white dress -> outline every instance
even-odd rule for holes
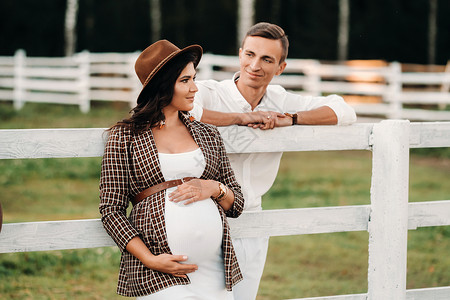
[[[188,255],[188,260],[184,263],[197,264],[199,270],[188,274],[191,283],[187,285],[178,285],[170,287],[156,293],[142,297],[136,299],[181,300],[233,300],[232,293],[227,291],[225,287],[225,278],[222,251],[222,244],[223,230],[221,217],[216,206],[210,198],[187,205],[182,202],[175,203],[168,200],[168,196],[176,187],[166,190],[165,214],[166,229],[169,247],[174,255]],[[173,154],[159,153],[161,169],[166,181],[186,177],[201,177],[206,164],[202,152],[199,148],[193,151]]]

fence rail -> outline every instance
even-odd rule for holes
[[[443,121],[450,120],[450,111],[445,110],[450,103],[450,60],[447,66],[430,72],[414,72],[410,70],[402,71],[402,65],[397,62],[388,63],[379,61],[350,61],[343,63],[327,63],[309,59],[287,59],[288,64],[284,73],[274,78],[272,83],[281,85],[288,89],[298,93],[315,96],[333,93],[341,94],[355,109],[358,115],[378,115],[382,117],[423,121]],[[133,106],[141,87],[140,83],[134,73],[134,63],[139,53],[90,53],[85,51],[68,58],[27,57],[23,50],[18,50],[14,57],[0,57],[0,100],[13,100],[15,109],[19,109],[27,102],[56,103],[78,105],[83,112],[90,111],[90,101],[124,101]],[[239,68],[238,56],[231,56],[205,54],[199,66],[198,79],[229,79]],[[422,108],[410,108],[412,106],[422,106]]]
[[[450,287],[444,287],[406,290],[407,231],[422,227],[450,225],[450,200],[408,203],[409,148],[450,147],[450,122],[419,123],[397,120],[389,120],[374,124],[355,124],[351,126],[297,126],[266,131],[260,131],[245,127],[232,126],[220,128],[228,153],[274,152],[285,151],[365,150],[373,151],[371,205],[271,210],[244,213],[239,219],[229,219],[233,237],[273,236],[358,231],[369,231],[369,257],[368,292],[364,294],[309,298],[302,300],[343,300],[366,299],[376,300],[435,299],[450,299]],[[113,242],[104,230],[99,219],[18,223],[4,224],[0,237],[0,253],[87,248],[113,246]],[[0,159],[11,159],[57,157],[97,157],[102,155],[106,136],[103,128],[88,129],[56,129],[0,130]]]

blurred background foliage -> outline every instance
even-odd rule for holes
[[[350,0],[350,25],[348,59],[380,59],[410,63],[427,64],[427,52],[429,0],[388,0],[370,1]],[[88,50],[92,52],[130,52],[142,50],[151,43],[151,26],[150,0],[79,0],[79,8],[77,24],[77,52]],[[255,22],[266,21],[278,24],[284,28],[290,38],[291,45],[289,56],[293,58],[307,58],[327,60],[337,60],[337,38],[339,7],[339,0],[255,0]],[[237,38],[238,0],[219,0],[215,1],[203,0],[160,0],[162,14],[161,35],[181,47],[193,43],[200,43],[207,52],[216,54],[237,55]],[[64,52],[64,24],[66,0],[1,0],[0,5],[0,55],[13,55],[15,50],[22,48],[31,56],[62,56]],[[450,1],[438,0],[436,51],[436,64],[445,64],[449,58],[450,46]]]

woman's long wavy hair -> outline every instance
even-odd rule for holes
[[[172,100],[174,92],[174,87],[177,79],[180,75],[183,69],[191,62],[195,63],[198,59],[196,54],[192,52],[187,52],[179,55],[172,59],[153,77],[148,85],[144,89],[137,100],[137,104],[130,112],[132,117],[117,122],[112,128],[123,126],[129,128],[133,133],[138,134],[151,128],[160,125],[165,119],[162,109],[170,104]]]

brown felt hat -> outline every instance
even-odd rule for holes
[[[138,103],[143,91],[158,71],[169,61],[180,54],[188,52],[192,52],[196,54],[196,61],[194,61],[194,67],[197,67],[203,52],[202,47],[198,45],[192,45],[181,49],[176,46],[167,40],[159,40],[148,47],[140,54],[135,63],[135,70],[137,75],[143,86],[140,94],[138,98]]]

